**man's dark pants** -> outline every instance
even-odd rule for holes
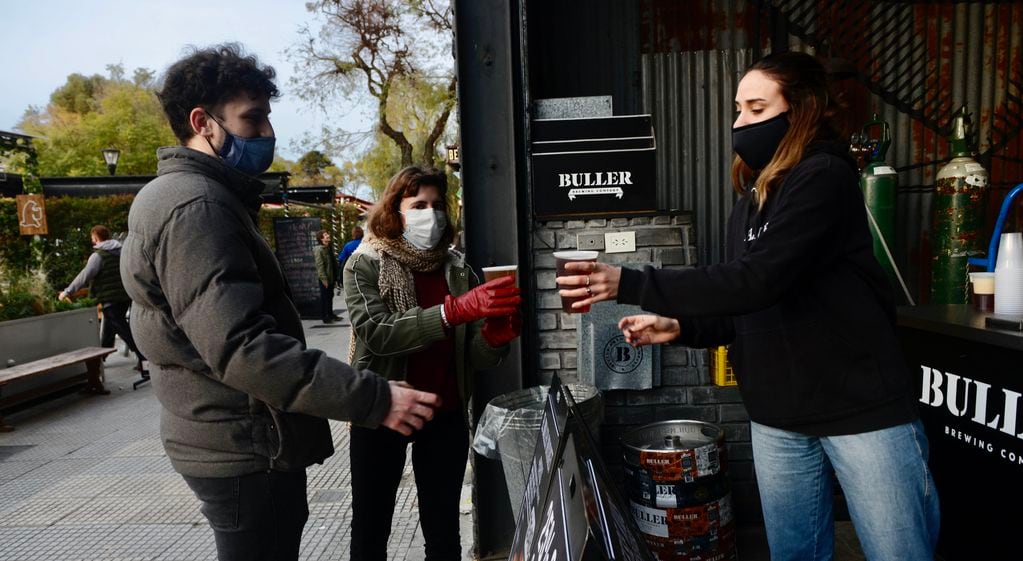
[[[306,474],[304,470],[299,472],[268,471],[238,477],[216,478],[201,478],[182,476],[202,503],[201,511],[214,531],[219,561],[294,561],[298,559],[302,532],[308,517],[308,506],[306,492]]]
[[[321,321],[329,322],[334,320],[333,305],[333,287],[325,287],[323,282],[318,282],[320,292],[321,314]]]
[[[103,313],[103,319],[101,333],[101,347],[114,347],[114,338],[115,334],[121,337],[131,351],[135,353],[139,362],[139,368],[141,369],[145,358],[136,346],[129,324],[126,318],[130,303],[107,303],[102,305]]]
[[[439,414],[411,437],[406,437],[385,427],[369,429],[352,425],[350,439],[353,517],[352,522],[351,561],[386,561],[388,543],[398,487],[402,476],[408,443],[412,442],[412,460],[417,490],[420,520],[425,540],[425,561],[459,561],[461,557],[459,526],[459,504],[469,445],[468,431],[464,417],[459,411]]]

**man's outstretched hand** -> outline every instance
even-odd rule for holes
[[[406,436],[410,436],[414,431],[422,429],[426,422],[432,419],[434,414],[434,409],[440,405],[441,400],[436,394],[415,390],[405,382],[390,381],[391,405],[389,412],[382,425]]]

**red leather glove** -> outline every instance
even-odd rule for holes
[[[514,315],[508,316],[489,318],[486,319],[481,330],[481,334],[491,348],[497,348],[505,345],[520,335],[521,331],[522,320],[521,313],[517,312]]]
[[[446,296],[443,309],[445,317],[449,325],[454,326],[479,320],[487,317],[508,316],[516,313],[521,300],[519,288],[514,285],[515,279],[508,277],[502,277],[483,284],[458,297]]]

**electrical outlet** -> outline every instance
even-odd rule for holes
[[[604,233],[605,243],[605,253],[615,253],[636,252],[635,234],[634,230],[628,232]]]

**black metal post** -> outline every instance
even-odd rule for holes
[[[496,264],[519,264],[519,284],[527,301],[533,285],[528,256],[528,207],[524,208],[518,190],[526,190],[521,153],[524,110],[521,101],[521,66],[518,53],[521,24],[519,0],[454,0],[455,23],[464,219],[468,260],[476,268]],[[477,543],[480,559],[506,557],[515,530],[502,469],[499,463],[476,456],[474,463]],[[518,340],[507,359],[498,368],[477,374],[473,399],[474,416],[478,418],[491,398],[523,387],[522,356]],[[529,330],[533,324],[532,315],[526,314],[523,330]]]

